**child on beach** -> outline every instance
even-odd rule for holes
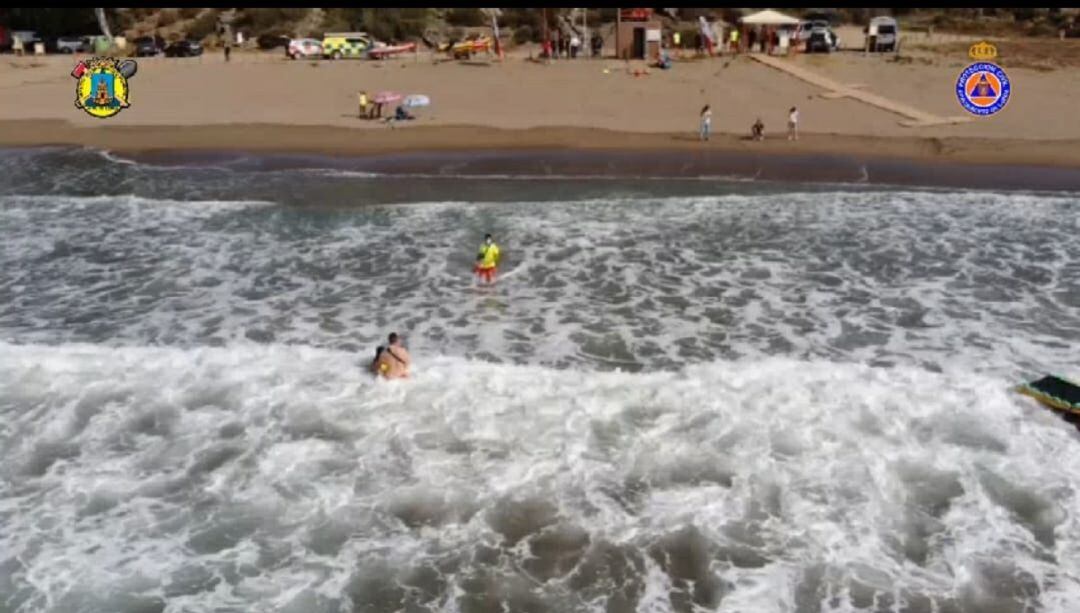
[[[709,140],[711,129],[711,120],[712,114],[710,105],[705,105],[700,114],[701,123],[700,128],[700,140],[705,141]]]
[[[793,106],[789,111],[788,128],[788,140],[798,140],[798,112],[797,108]]]

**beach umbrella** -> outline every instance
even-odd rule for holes
[[[402,95],[398,93],[389,91],[383,91],[375,94],[372,99],[375,104],[391,104],[401,99]]]
[[[429,97],[425,95],[414,94],[404,97],[403,106],[410,108],[425,107],[430,105],[430,101]]]

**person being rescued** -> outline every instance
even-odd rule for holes
[[[480,247],[476,259],[476,264],[473,271],[483,280],[490,284],[494,282],[498,264],[501,256],[499,248],[494,242],[491,234],[486,234],[484,242]]]
[[[388,337],[388,345],[378,347],[371,365],[372,372],[377,376],[381,376],[387,379],[408,378],[411,359],[408,352],[404,347],[397,333],[390,333]]]

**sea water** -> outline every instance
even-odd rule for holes
[[[1075,195],[665,180],[594,180],[379,176],[317,167],[264,169],[258,163],[146,166],[81,149],[3,151],[0,165],[0,612],[89,612],[606,611],[837,611],[1075,611],[1080,600],[1080,438],[1074,428],[1009,388],[1047,373],[1080,375],[1080,226]],[[389,331],[401,333],[415,360],[412,380],[374,381],[364,369]],[[505,255],[498,283],[479,287],[470,271],[485,232],[492,232]]]

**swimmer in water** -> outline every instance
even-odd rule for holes
[[[411,364],[411,358],[408,352],[404,347],[397,333],[391,333],[388,337],[388,346],[380,346],[377,350],[372,366],[374,373],[387,379],[404,378],[409,377],[409,371]]]

